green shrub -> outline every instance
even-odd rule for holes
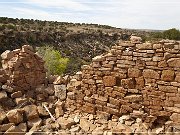
[[[180,40],[180,31],[174,28],[171,29],[167,30],[166,30],[162,32],[155,32],[152,34],[151,34],[150,38],[153,39],[153,38],[158,39],[165,39],[176,40]]]
[[[167,30],[163,32],[163,37],[168,39],[179,40],[180,40],[180,31],[174,28]]]
[[[5,25],[0,25],[0,31],[3,31],[5,29]]]
[[[17,30],[17,27],[15,25],[11,24],[7,24],[6,26],[8,29]]]
[[[44,61],[45,61],[45,66],[48,71],[47,73],[48,77],[50,75],[62,75],[66,69],[69,59],[67,58],[62,58],[62,57],[59,51],[54,49],[54,48],[49,46],[45,46],[43,47],[39,47],[37,50],[38,53],[42,56]]]

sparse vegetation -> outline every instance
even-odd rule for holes
[[[148,36],[143,36],[143,40],[146,41],[150,41],[164,39],[176,40],[180,40],[180,31],[177,29],[174,28],[160,32],[155,32],[151,34]]]
[[[47,75],[61,75],[65,72],[69,59],[67,58],[62,58],[62,57],[59,51],[54,49],[53,47],[47,46],[43,46],[45,47],[40,47],[37,49],[38,53],[42,56],[44,61],[45,61],[45,66],[47,70],[48,70]]]
[[[20,47],[25,44],[29,44],[35,47],[41,47],[42,44],[47,44],[54,47],[55,49],[59,51],[62,57],[67,57],[70,59],[67,68],[66,73],[75,73],[75,71],[80,70],[80,68],[83,63],[89,63],[92,58],[105,52],[113,45],[119,40],[129,40],[130,35],[133,33],[137,35],[142,37],[144,41],[151,40],[157,40],[165,37],[172,39],[179,39],[177,30],[172,30],[166,32],[160,31],[152,31],[150,32],[138,30],[123,29],[102,25],[97,24],[73,23],[62,22],[44,21],[29,19],[17,19],[2,17],[0,17],[0,54],[6,50],[12,50]]]

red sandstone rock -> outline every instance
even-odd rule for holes
[[[112,76],[107,76],[103,77],[103,84],[106,86],[112,86],[116,85],[116,78]]]
[[[19,110],[16,109],[14,110],[9,111],[6,115],[8,119],[11,123],[13,123],[17,124],[23,121],[23,113]]]
[[[168,65],[168,66],[172,67],[176,67],[174,68],[178,67],[176,68],[180,67],[180,58],[172,58],[167,61]]]
[[[128,77],[132,78],[133,77],[140,77],[141,75],[141,71],[139,69],[133,68],[129,68],[128,71]]]
[[[145,78],[158,79],[159,79],[159,73],[151,69],[147,69],[143,70],[143,75]]]
[[[170,70],[163,70],[162,72],[161,79],[165,81],[173,81],[174,79],[174,71]]]
[[[29,105],[23,108],[25,112],[25,114],[28,120],[35,119],[35,118],[39,118],[38,109],[37,111],[37,106],[33,105]]]

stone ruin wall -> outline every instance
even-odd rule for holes
[[[149,123],[157,118],[161,121],[161,118],[170,119],[176,123],[180,122],[180,43],[173,41],[168,41],[164,40],[156,43],[141,43],[123,42],[116,46],[113,46],[109,53],[93,58],[92,63],[89,65],[82,67],[82,81],[80,77],[79,84],[81,81],[81,87],[77,87],[76,90],[70,89],[68,90],[74,92],[74,97],[70,96],[66,99],[69,107],[75,107],[75,108],[85,112],[99,115],[103,115],[120,116],[123,114],[130,114],[134,117],[141,117],[145,122]]]
[[[67,76],[63,78],[59,76],[56,80],[52,79],[52,81],[48,80],[48,87],[46,88],[41,84],[45,84],[45,75],[44,62],[34,51],[30,46],[26,45],[19,49],[12,51],[6,51],[1,56],[3,69],[0,70],[0,82],[3,84],[1,93],[5,97],[2,103],[5,104],[6,101],[9,104],[10,99],[13,98],[13,103],[12,108],[23,105],[33,93],[25,93],[28,92],[32,92],[36,95],[32,97],[39,106],[42,102],[46,102],[51,105],[63,100],[63,105],[56,106],[55,112],[58,118],[63,115],[63,108],[74,113],[77,111],[82,111],[88,113],[95,114],[107,120],[114,117],[118,118],[127,114],[134,118],[141,118],[143,122],[148,123],[148,126],[152,126],[152,123],[157,120],[161,123],[161,121],[166,121],[170,120],[177,124],[180,124],[180,52],[180,43],[173,41],[168,41],[164,40],[157,43],[150,43],[126,42],[121,42],[118,46],[113,46],[109,53],[93,58],[92,63],[82,67],[82,72],[78,72],[70,82]],[[40,87],[35,87],[40,85]],[[53,88],[51,89],[51,84]]]
[[[6,86],[9,92],[12,93],[18,91],[26,91],[34,89],[39,85],[45,83],[46,71],[44,67],[44,62],[41,57],[40,57],[37,55],[32,47],[28,45],[24,45],[23,47],[22,45],[22,49],[18,49],[11,51],[8,50],[1,54],[2,60],[2,68],[4,69],[1,69],[2,75],[1,75],[4,79],[6,75],[6,79],[2,80],[1,78],[1,82],[6,81],[7,79],[6,85],[3,86]]]

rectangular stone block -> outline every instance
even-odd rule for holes
[[[162,91],[172,93],[177,93],[177,87],[170,86],[166,86],[158,85],[159,90]]]
[[[112,86],[116,85],[116,78],[112,76],[104,76],[103,79],[103,84],[106,86]]]
[[[109,97],[109,103],[114,105],[119,106],[120,105],[120,101],[117,99]]]

